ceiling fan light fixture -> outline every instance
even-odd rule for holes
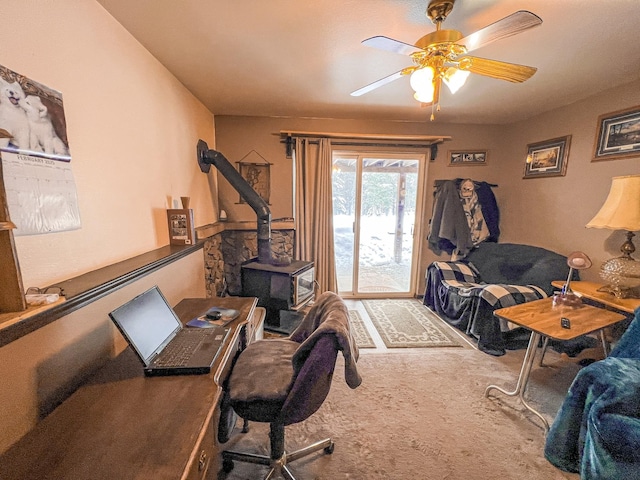
[[[469,71],[460,70],[453,67],[449,67],[445,72],[443,76],[443,80],[453,95],[465,84],[467,79],[471,72]]]
[[[415,100],[423,104],[432,104],[433,102],[434,95],[434,91],[432,88],[430,91],[425,89],[425,90],[417,92],[415,92],[413,96]]]
[[[453,95],[465,84],[470,73],[515,83],[524,82],[536,72],[537,68],[466,55],[471,51],[493,42],[525,31],[542,23],[541,18],[527,10],[520,10],[485,27],[466,37],[457,30],[442,29],[442,24],[452,10],[456,0],[429,0],[427,15],[436,26],[436,31],[426,34],[414,44],[405,43],[385,36],[375,36],[362,41],[362,44],[388,51],[409,56],[414,65],[382,78],[351,93],[352,96],[359,96],[408,75],[411,86],[415,93],[414,98],[422,104],[431,104],[432,108],[431,121],[439,107],[440,93],[442,82],[446,84]]]
[[[414,97],[417,100],[422,103],[429,103],[433,100],[434,90],[434,80],[435,70],[429,66],[417,69],[410,75],[410,85],[415,92]]]

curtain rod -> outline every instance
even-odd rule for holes
[[[458,178],[454,179],[449,179],[435,180],[434,183],[433,187],[436,188],[440,187],[440,186],[446,182],[452,181],[455,182],[459,180],[463,180],[463,178]],[[493,187],[498,187],[499,185],[486,182],[488,186]],[[474,183],[478,183],[478,181],[472,180]]]
[[[371,134],[353,133],[319,132],[291,131],[285,130],[281,130],[277,135],[289,137],[321,137],[334,139],[363,140],[394,141],[427,142],[430,144],[437,143],[441,143],[448,140],[451,140],[451,136],[416,135]]]
[[[434,144],[418,143],[391,143],[387,142],[383,143],[377,143],[360,141],[342,142],[338,141],[336,142],[332,142],[332,146],[351,146],[374,147],[398,147],[411,148],[422,149],[431,147]],[[311,144],[318,144],[320,140],[314,139],[316,140],[307,140]],[[286,139],[282,139],[279,143],[288,143]]]

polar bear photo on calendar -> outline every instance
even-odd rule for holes
[[[33,95],[28,95],[20,104],[24,109],[26,113],[29,125],[30,135],[30,149],[33,151],[42,151],[47,154],[68,155],[68,150],[66,146],[57,135],[47,108],[43,103],[40,97]]]
[[[23,89],[17,81],[10,83],[0,76],[0,128],[4,129],[11,136],[9,143],[20,149],[28,149],[30,145],[30,133],[29,122],[26,112],[20,103],[26,98]]]
[[[68,145],[66,141],[66,127],[61,95],[57,92],[12,71],[0,65],[0,149],[32,155],[48,157],[61,160],[70,160]]]

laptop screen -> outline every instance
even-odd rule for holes
[[[156,285],[115,310],[109,314],[131,345],[143,359],[144,363],[148,364],[149,358],[168,342],[181,327],[181,323]]]

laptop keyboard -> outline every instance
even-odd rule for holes
[[[200,332],[196,335],[195,332],[191,335],[189,334],[190,330],[186,330],[183,334],[176,338],[162,350],[162,355],[156,360],[155,365],[160,367],[167,366],[186,366],[193,353],[204,338]]]

